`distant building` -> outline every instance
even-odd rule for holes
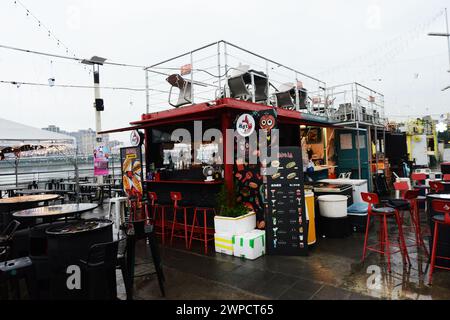
[[[41,129],[50,131],[69,135],[75,137],[77,143],[78,153],[81,155],[92,155],[96,144],[96,132],[90,128],[86,129],[79,130],[75,132],[69,132],[62,130],[58,127],[54,125],[50,125],[47,127]],[[109,141],[109,134],[103,135],[103,140],[104,144],[111,149],[114,147],[119,147],[123,145],[123,143],[117,140],[113,140]]]

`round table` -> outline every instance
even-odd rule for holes
[[[86,281],[86,275],[82,269],[80,260],[87,261],[89,250],[93,244],[104,243],[113,241],[112,221],[105,219],[88,219],[69,222],[46,229],[46,233],[48,241],[48,254],[50,274],[50,298],[67,300],[88,299],[88,287]],[[67,283],[69,266],[79,266],[81,271],[81,288],[78,290],[69,290]]]
[[[443,225],[439,225],[439,240],[437,244],[436,254],[439,256],[450,257],[450,227]],[[450,201],[450,193],[441,193],[439,194],[427,194],[427,214],[428,220],[430,227],[431,232],[430,243],[430,253],[431,249],[433,240],[434,228],[434,222],[432,221],[432,217],[437,214],[439,214],[432,209],[432,200],[441,200]],[[445,266],[450,267],[450,260],[441,259],[437,258],[436,260],[437,264]]]
[[[33,195],[19,196],[7,198],[0,199],[0,207],[3,206],[26,205],[35,204],[41,202],[45,202],[55,200],[59,198],[59,195],[55,194],[44,194],[42,195]]]
[[[0,213],[2,213],[1,222],[4,224],[10,223],[9,222],[11,218],[10,212],[14,211],[27,209],[35,207],[41,202],[47,203],[47,202],[59,199],[60,196],[56,194],[46,194],[44,195],[35,195],[19,196],[7,198],[0,199]]]
[[[55,219],[72,215],[79,215],[85,212],[93,210],[99,206],[97,204],[85,203],[80,203],[78,204],[65,204],[46,206],[34,208],[23,210],[13,213],[13,218],[24,219],[51,218]]]

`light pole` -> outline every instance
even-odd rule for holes
[[[435,36],[446,37],[447,39],[448,52],[449,68],[448,72],[450,72],[450,36],[448,19],[447,12],[447,8],[445,8],[445,15],[446,29],[446,33],[432,32],[428,33],[429,36]],[[441,91],[444,91],[446,90],[450,87],[448,86]]]
[[[97,57],[99,56],[94,56],[90,59],[85,59],[81,61],[81,63],[93,66],[94,86],[94,95],[95,99],[94,106],[95,110],[96,134],[96,141],[95,146],[97,147],[102,146],[103,142],[102,136],[98,133],[101,131],[101,113],[104,109],[103,99],[100,98],[100,89],[99,82],[100,84],[99,69],[100,65],[103,65],[107,58]],[[97,183],[102,184],[103,182],[103,176],[97,176]]]

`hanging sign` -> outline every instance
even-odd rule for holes
[[[130,136],[130,142],[132,146],[140,146],[142,144],[143,140],[142,134],[137,130],[132,130]]]
[[[271,166],[278,168],[278,172],[270,176],[267,176],[266,187],[266,195],[267,201],[265,205],[266,237],[267,237],[266,250],[269,255],[307,255],[308,237],[308,228],[305,207],[302,160],[301,148],[297,147],[279,147],[279,159],[272,161]]]
[[[236,129],[237,133],[243,137],[247,137],[251,135],[255,130],[255,120],[253,116],[249,114],[245,113],[241,115],[237,118],[236,125]]]
[[[99,146],[94,149],[94,176],[103,176],[108,174],[109,172],[109,157],[110,155],[109,148],[104,146]]]

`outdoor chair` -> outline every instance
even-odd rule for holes
[[[0,251],[2,247],[4,248],[8,247],[9,249],[12,245],[12,242],[14,235],[20,224],[21,223],[16,220],[12,220],[0,234]],[[5,259],[9,258],[6,254]]]
[[[80,266],[85,273],[84,282],[84,286],[88,288],[88,296],[90,300],[101,300],[99,299],[113,300],[117,299],[116,269],[119,264],[122,268],[122,272],[126,288],[128,285],[128,276],[126,268],[125,259],[122,251],[119,260],[119,245],[122,241],[124,248],[126,239],[122,239],[122,240],[105,243],[96,244],[91,246],[86,261],[80,259]]]
[[[448,229],[450,226],[450,201],[438,200],[432,200],[432,206],[433,210],[441,214],[433,215],[432,220],[434,225],[433,240],[431,257],[430,261],[429,284],[432,285],[432,276],[435,268],[443,269],[446,270],[450,270],[450,268],[438,265],[436,265],[436,258],[447,260],[450,260],[450,257],[437,256],[436,252],[437,250],[437,243],[439,239],[439,225],[445,225]]]
[[[391,273],[391,259],[390,255],[394,253],[390,250],[392,245],[389,239],[389,235],[388,222],[387,218],[394,217],[396,222],[399,234],[398,235],[400,252],[401,252],[404,265],[405,263],[405,257],[410,265],[410,261],[406,246],[405,240],[403,235],[402,224],[400,220],[400,216],[397,209],[385,206],[380,206],[378,195],[374,193],[368,193],[362,192],[361,195],[363,201],[368,203],[368,211],[366,229],[364,241],[363,254],[362,261],[364,261],[368,250],[376,252],[387,256],[388,273]],[[368,240],[370,229],[370,222],[371,218],[378,218],[380,226],[379,233],[379,240],[377,244],[373,246],[368,246]]]
[[[183,105],[192,103],[191,90],[192,85],[191,81],[184,79],[181,75],[177,74],[171,74],[166,80],[171,86],[169,94],[169,104],[174,107],[177,108]],[[175,87],[179,89],[179,93],[178,98],[176,103],[172,103],[171,99],[172,93],[172,89]]]

